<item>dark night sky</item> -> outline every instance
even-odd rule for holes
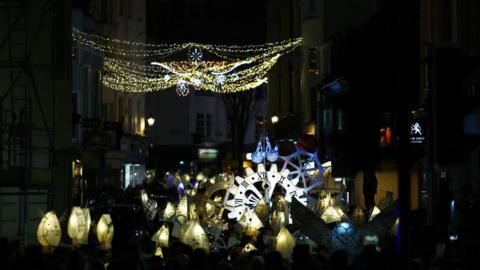
[[[238,44],[261,43],[265,40],[265,4],[263,0],[244,0],[240,1],[224,0],[171,0],[165,1],[147,0],[147,32],[150,42],[163,42],[167,43],[178,42],[186,42],[190,41],[208,43]]]

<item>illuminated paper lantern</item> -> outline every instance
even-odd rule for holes
[[[327,207],[323,213],[322,212],[321,219],[327,224],[341,221],[342,219],[345,215],[343,211],[337,206],[330,206],[328,207]]]
[[[59,245],[61,238],[61,229],[59,221],[54,211],[49,211],[51,212],[46,213],[42,219],[37,229],[37,240],[43,247],[48,248],[53,248]]]
[[[90,229],[91,223],[90,212],[88,208],[73,207],[69,219],[67,227],[67,231],[69,236],[72,240],[73,245],[77,246],[85,244],[88,244],[88,237]]]
[[[242,216],[239,222],[239,224],[243,226],[245,234],[254,238],[255,240],[259,233],[259,229],[263,227],[263,224],[254,211],[245,211],[245,212]]]
[[[145,207],[146,204],[149,198],[148,199],[148,195],[145,190],[142,189],[140,192],[142,205]]]
[[[168,220],[175,215],[175,210],[174,206],[171,202],[167,202],[167,204],[163,212],[163,218],[164,220]]]
[[[166,226],[164,225],[153,235],[152,240],[157,243],[157,246],[168,247],[169,243],[169,228]]]
[[[277,236],[275,240],[275,250],[279,252],[282,256],[284,259],[291,260],[291,255],[292,255],[295,244],[295,240],[294,238],[286,228],[282,228]]]
[[[257,248],[251,243],[249,243],[245,245],[241,252],[244,253],[248,253],[252,251],[257,250]]]
[[[111,243],[113,239],[114,229],[113,222],[110,215],[108,214],[103,214],[97,224],[96,233],[97,231],[97,238],[102,247],[102,248],[107,249],[111,248]]]
[[[190,246],[194,249],[198,248],[203,249],[208,252],[209,250],[209,243],[208,238],[204,230],[201,226],[197,221],[191,221],[193,222],[189,222],[188,226],[184,234],[183,233],[182,241],[183,243]]]
[[[159,246],[157,246],[154,254],[156,256],[163,258],[163,252],[161,247]]]
[[[198,216],[197,208],[195,203],[190,203],[188,210],[189,214],[189,219],[192,220],[197,220],[199,219]]]
[[[369,221],[373,220],[373,218],[374,218],[381,212],[379,208],[376,206],[374,206],[371,212],[369,219]]]
[[[271,220],[272,230],[273,228],[273,233],[276,234],[287,224],[286,213],[282,211],[279,211],[275,210],[272,214]]]
[[[179,202],[177,206],[175,214],[178,221],[182,224],[186,223],[188,219],[188,200],[187,196],[183,196]]]

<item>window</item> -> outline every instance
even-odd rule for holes
[[[197,113],[196,120],[196,133],[203,134],[204,126],[204,115],[199,113]]]
[[[325,130],[330,130],[332,127],[332,110],[328,109],[327,109],[323,111],[323,126]]]
[[[129,98],[128,99],[127,115],[128,129],[131,133],[133,124],[132,105],[132,100],[133,99]]]
[[[205,128],[206,128],[205,132],[206,136],[205,135],[206,139],[210,139],[212,135],[212,119],[211,114],[206,114],[206,124]]]
[[[197,113],[196,120],[196,133],[201,135],[202,139],[210,139],[212,136],[212,118],[211,114],[207,114]]]
[[[140,133],[141,133],[141,120],[142,114],[141,110],[142,104],[141,100],[137,100],[137,104],[136,127],[136,131]]]
[[[343,111],[338,111],[337,120],[337,127],[338,131],[342,131],[344,128],[344,116]]]
[[[125,15],[124,14],[125,0],[120,0],[119,5],[119,15],[121,16]]]
[[[263,124],[264,118],[260,116],[258,116],[256,117],[255,126],[255,137],[256,141],[258,141],[263,133],[263,129],[264,125]]]
[[[123,101],[123,97],[119,97],[118,102],[118,122],[123,123],[124,119]]]

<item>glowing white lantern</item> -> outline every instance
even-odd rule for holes
[[[294,238],[286,228],[282,228],[277,236],[275,240],[275,250],[279,252],[282,256],[284,259],[291,260],[291,255],[292,255],[295,244],[295,240]]]
[[[103,214],[97,224],[97,229],[96,227],[97,234],[97,238],[103,249],[107,249],[111,248],[111,243],[113,239],[114,231],[113,221],[112,220],[110,215],[108,214]]]
[[[175,215],[175,210],[174,206],[171,202],[167,202],[167,204],[163,212],[163,218],[164,220],[168,220]]]
[[[205,232],[201,226],[197,221],[191,221],[193,222],[189,222],[188,226],[184,234],[183,233],[182,241],[183,243],[190,246],[194,249],[198,248],[203,249],[208,252],[209,250],[209,243],[208,238]]]
[[[90,212],[88,208],[83,209],[79,207],[73,207],[69,219],[67,227],[67,231],[69,236],[72,240],[73,245],[77,246],[85,244],[88,244],[88,237],[90,229],[91,223]]]
[[[53,248],[59,245],[61,238],[61,229],[59,221],[54,211],[49,211],[51,212],[46,213],[42,219],[37,229],[37,240],[43,247],[48,248]]]
[[[152,240],[157,243],[157,247],[158,246],[168,247],[169,243],[169,228],[166,226],[164,225],[153,235]]]
[[[183,196],[179,202],[176,209],[176,217],[178,221],[182,224],[186,223],[188,219],[188,200],[187,196]]]
[[[339,207],[335,206],[328,206],[323,213],[322,212],[321,218],[326,224],[331,223],[341,221],[342,219],[345,215],[344,213]]]
[[[369,220],[370,221],[374,218],[381,212],[380,209],[376,206],[374,206],[370,215]]]
[[[156,256],[163,258],[163,252],[161,247],[159,246],[157,246],[154,254]]]
[[[145,207],[146,204],[148,200],[148,195],[145,190],[142,189],[140,192],[141,196],[141,201],[143,206]]]

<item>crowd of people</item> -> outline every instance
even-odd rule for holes
[[[174,189],[169,190],[167,186],[141,186],[118,191],[110,187],[105,187],[89,201],[93,218],[108,209],[114,219],[115,231],[111,249],[106,250],[99,247],[94,235],[90,237],[89,245],[78,247],[70,245],[66,235],[62,244],[53,250],[44,250],[40,245],[30,245],[24,246],[22,241],[0,238],[0,255],[1,269],[9,270],[37,269],[108,270],[123,269],[202,270],[299,270],[322,269],[404,269],[403,258],[398,255],[396,237],[392,234],[383,235],[378,243],[364,245],[352,259],[347,250],[330,250],[325,247],[315,247],[302,243],[297,243],[290,258],[283,258],[281,254],[263,242],[262,232],[255,238],[244,235],[240,237],[239,243],[228,248],[211,248],[209,252],[199,249],[193,249],[173,237],[168,248],[163,247],[163,256],[155,256],[155,244],[150,237],[160,225],[160,221],[147,220],[138,202],[138,196],[140,188],[156,189],[157,194],[165,194],[165,201],[177,195]],[[425,211],[420,209],[412,211],[411,220],[409,262],[410,269],[477,269],[476,262],[480,254],[478,246],[479,240],[477,231],[478,218],[475,219],[478,200],[466,200],[459,205],[463,218],[458,235],[452,235],[442,231],[430,222]],[[249,242],[258,248],[247,253],[242,248]],[[232,233],[232,227],[226,234]]]

